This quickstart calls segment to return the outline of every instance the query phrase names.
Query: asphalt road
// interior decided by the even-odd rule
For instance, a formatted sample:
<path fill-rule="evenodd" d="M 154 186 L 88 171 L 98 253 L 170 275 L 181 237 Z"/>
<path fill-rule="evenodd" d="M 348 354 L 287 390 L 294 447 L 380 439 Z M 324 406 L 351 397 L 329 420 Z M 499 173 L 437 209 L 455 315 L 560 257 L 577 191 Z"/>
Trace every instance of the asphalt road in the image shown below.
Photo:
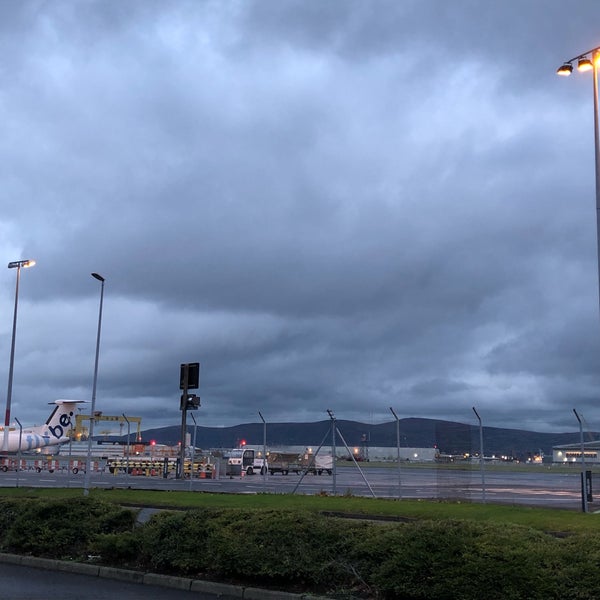
<path fill-rule="evenodd" d="M 145 585 L 64 572 L 60 572 L 9 564 L 0 564 L 0 599 L 5 600 L 48 600 L 48 598 L 58 598 L 62 600 L 113 600 L 117 598 L 123 600 L 214 600 L 219 596 L 197 592 L 185 591 L 151 585 Z"/>
<path fill-rule="evenodd" d="M 515 471 L 508 468 L 484 471 L 483 479 L 480 471 L 416 466 L 402 469 L 369 466 L 359 471 L 354 465 L 336 467 L 335 475 L 307 475 L 303 478 L 292 474 L 285 476 L 279 474 L 265 477 L 258 475 L 231 478 L 223 476 L 216 479 L 179 480 L 127 475 L 112 475 L 108 473 L 92 473 L 90 486 L 99 488 L 126 487 L 150 489 L 208 491 L 224 493 L 256 493 L 263 492 L 313 494 L 322 493 L 341 495 L 371 496 L 392 498 L 453 499 L 468 501 L 575 509 L 581 507 L 580 473 L 578 469 L 568 472 L 532 466 L 530 471 Z M 82 487 L 84 480 L 83 472 L 74 475 L 67 472 L 23 471 L 0 473 L 0 487 Z M 590 510 L 594 510 L 594 503 L 590 503 Z"/>

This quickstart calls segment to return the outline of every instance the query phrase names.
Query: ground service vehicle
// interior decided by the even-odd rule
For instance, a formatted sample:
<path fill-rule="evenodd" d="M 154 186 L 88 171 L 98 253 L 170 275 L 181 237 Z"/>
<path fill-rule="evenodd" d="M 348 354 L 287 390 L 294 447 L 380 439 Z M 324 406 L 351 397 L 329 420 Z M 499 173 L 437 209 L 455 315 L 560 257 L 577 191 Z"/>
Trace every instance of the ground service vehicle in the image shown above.
<path fill-rule="evenodd" d="M 316 456 L 311 452 L 299 453 L 270 452 L 268 460 L 268 468 L 270 474 L 280 473 L 283 475 L 287 475 L 291 472 L 298 474 L 303 473 L 308 473 L 321 475 L 325 472 L 331 476 L 333 467 L 333 460 L 331 454 L 317 454 Z"/>
<path fill-rule="evenodd" d="M 272 475 L 279 473 L 286 476 L 291 471 L 293 472 L 298 465 L 298 461 L 299 457 L 298 453 L 269 452 L 268 465 L 269 473 Z"/>
<path fill-rule="evenodd" d="M 255 473 L 265 474 L 268 469 L 268 463 L 266 458 L 262 457 L 262 453 L 256 450 L 247 448 L 241 448 L 232 450 L 227 461 L 226 475 L 230 476 L 237 475 L 251 475 Z"/>
<path fill-rule="evenodd" d="M 108 459 L 106 466 L 110 474 L 128 474 L 136 476 L 161 476 L 165 478 L 175 477 L 178 470 L 179 459 L 171 458 L 155 459 L 147 457 L 130 457 L 130 459 L 123 457 L 118 458 L 114 457 Z M 194 462 L 194 478 L 198 478 L 202 479 L 206 478 L 210 479 L 215 476 L 215 472 L 214 465 L 206 462 Z M 192 476 L 192 462 L 187 459 L 184 463 L 183 476 L 187 479 Z"/>

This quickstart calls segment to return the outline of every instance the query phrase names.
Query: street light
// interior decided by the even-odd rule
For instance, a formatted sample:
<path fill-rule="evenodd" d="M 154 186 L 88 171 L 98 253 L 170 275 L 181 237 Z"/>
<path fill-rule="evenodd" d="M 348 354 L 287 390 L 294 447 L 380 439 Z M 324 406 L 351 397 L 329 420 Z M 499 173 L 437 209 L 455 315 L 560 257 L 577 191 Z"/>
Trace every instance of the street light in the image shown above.
<path fill-rule="evenodd" d="M 483 436 L 483 431 L 482 420 L 480 416 L 475 407 L 471 407 L 476 416 L 478 420 L 479 424 L 479 430 L 480 452 L 480 469 L 481 473 L 482 493 L 482 500 L 485 505 L 486 501 L 485 475 L 484 464 L 484 459 Z"/>
<path fill-rule="evenodd" d="M 127 424 L 128 431 L 127 436 L 127 446 L 126 469 L 126 480 L 130 479 L 129 478 L 129 472 L 130 450 L 130 422 L 126 416 L 123 412 L 122 415 L 125 420 Z"/>
<path fill-rule="evenodd" d="M 21 260 L 8 263 L 8 269 L 17 268 L 15 299 L 13 320 L 12 335 L 9 369 L 8 384 L 6 406 L 3 442 L 3 452 L 7 454 L 8 450 L 9 426 L 10 422 L 11 406 L 15 346 L 19 287 L 21 268 L 29 268 L 36 264 L 34 260 Z"/>
<path fill-rule="evenodd" d="M 582 419 L 576 410 L 577 409 L 572 409 L 579 423 L 580 435 L 581 461 L 581 484 L 582 506 L 582 512 L 586 513 L 588 512 L 587 495 L 586 473 L 585 458 L 585 448 L 583 432 L 583 426 Z"/>
<path fill-rule="evenodd" d="M 258 411 L 259 416 L 263 424 L 263 459 L 261 471 L 263 475 L 263 482 L 266 487 L 267 481 L 267 475 L 268 475 L 266 446 L 267 432 L 267 426 L 266 421 L 260 411 Z"/>
<path fill-rule="evenodd" d="M 400 448 L 400 438 L 399 419 L 396 413 L 392 407 L 390 407 L 390 411 L 391 411 L 396 421 L 396 433 L 397 455 L 397 459 L 398 481 L 398 497 L 400 498 L 402 497 L 401 476 Z"/>
<path fill-rule="evenodd" d="M 101 286 L 99 311 L 94 370 L 90 418 L 89 423 L 87 456 L 84 486 L 84 497 L 89 494 L 91 471 L 91 453 L 95 414 L 95 407 L 98 367 L 102 316 L 104 285 L 105 279 L 97 273 L 91 273 L 92 277 L 101 282 Z"/>
<path fill-rule="evenodd" d="M 577 68 L 579 72 L 593 71 L 594 132 L 595 150 L 595 185 L 596 205 L 597 239 L 598 263 L 598 283 L 600 287 L 600 145 L 599 122 L 598 81 L 598 67 L 600 63 L 600 46 L 581 54 L 565 62 L 562 66 L 557 69 L 557 74 L 563 76 L 569 76 L 573 70 L 573 62 L 577 61 Z"/>

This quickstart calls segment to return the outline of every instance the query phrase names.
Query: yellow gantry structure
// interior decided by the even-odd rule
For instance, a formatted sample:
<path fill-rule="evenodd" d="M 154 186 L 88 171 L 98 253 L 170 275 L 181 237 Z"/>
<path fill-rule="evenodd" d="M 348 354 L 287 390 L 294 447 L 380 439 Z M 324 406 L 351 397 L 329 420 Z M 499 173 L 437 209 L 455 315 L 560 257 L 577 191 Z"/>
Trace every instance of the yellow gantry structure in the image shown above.
<path fill-rule="evenodd" d="M 137 423 L 137 431 L 135 441 L 141 440 L 141 417 L 117 415 L 104 415 L 100 412 L 96 412 L 93 417 L 95 423 L 102 421 L 109 421 L 123 423 Z M 73 437 L 76 441 L 80 441 L 83 438 L 87 438 L 88 432 L 88 428 L 83 425 L 83 421 L 90 421 L 92 415 L 78 414 L 75 417 L 75 427 L 73 431 Z"/>

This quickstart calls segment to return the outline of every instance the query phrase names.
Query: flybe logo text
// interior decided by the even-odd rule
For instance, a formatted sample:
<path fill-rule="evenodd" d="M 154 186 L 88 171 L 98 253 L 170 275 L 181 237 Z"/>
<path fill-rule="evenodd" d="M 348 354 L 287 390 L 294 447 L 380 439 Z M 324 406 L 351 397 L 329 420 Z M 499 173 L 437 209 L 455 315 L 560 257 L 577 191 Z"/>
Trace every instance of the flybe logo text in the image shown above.
<path fill-rule="evenodd" d="M 71 419 L 73 412 L 67 413 L 60 415 L 59 422 L 56 426 L 49 426 L 49 431 L 55 438 L 59 439 L 65 436 L 65 433 L 69 427 L 70 428 L 72 422 Z"/>

